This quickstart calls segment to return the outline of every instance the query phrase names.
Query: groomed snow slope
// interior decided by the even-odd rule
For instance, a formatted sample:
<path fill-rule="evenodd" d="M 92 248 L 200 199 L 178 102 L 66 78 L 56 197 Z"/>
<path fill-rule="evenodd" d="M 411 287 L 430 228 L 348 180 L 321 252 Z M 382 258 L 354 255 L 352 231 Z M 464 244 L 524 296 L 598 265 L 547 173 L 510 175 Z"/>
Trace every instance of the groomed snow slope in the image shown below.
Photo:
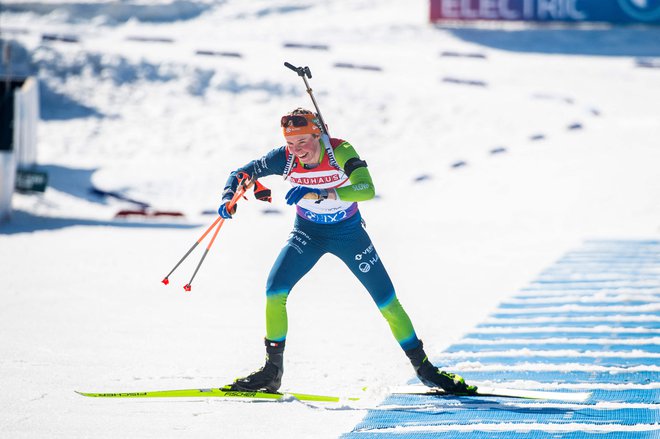
<path fill-rule="evenodd" d="M 657 56 L 658 30 L 629 28 L 606 31 L 548 31 L 526 51 L 514 32 L 533 38 L 531 30 L 498 30 L 497 48 L 487 43 L 493 29 L 463 31 L 429 26 L 426 1 L 333 1 L 200 2 L 181 15 L 135 4 L 127 20 L 100 7 L 88 16 L 76 16 L 81 4 L 28 3 L 2 13 L 3 35 L 12 39 L 24 70 L 38 69 L 43 101 L 38 162 L 51 173 L 51 186 L 43 196 L 15 195 L 13 221 L 0 226 L 0 430 L 10 438 L 65 437 L 336 437 L 357 424 L 366 412 L 354 407 L 316 409 L 298 402 L 258 404 L 222 401 L 111 401 L 83 399 L 72 391 L 119 391 L 219 386 L 262 365 L 264 286 L 268 271 L 290 230 L 294 213 L 282 200 L 288 185 L 276 176 L 264 181 L 275 193 L 272 207 L 250 199 L 222 231 L 188 294 L 182 292 L 200 253 L 175 272 L 167 288 L 159 282 L 214 218 L 201 212 L 216 209 L 227 173 L 282 143 L 278 117 L 295 106 L 311 106 L 300 79 L 281 65 L 286 61 L 313 69 L 311 84 L 333 135 L 351 141 L 368 163 L 380 198 L 360 205 L 371 236 L 431 357 L 448 347 L 558 257 L 588 238 L 657 238 L 660 234 L 660 106 L 660 70 L 636 67 L 634 55 Z M 338 260 L 326 256 L 291 294 L 284 389 L 311 393 L 352 394 L 367 385 L 375 389 L 406 383 L 414 374 L 368 295 Z M 187 218 L 180 222 L 113 220 L 114 213 L 133 204 L 91 195 L 91 186 L 148 203 L 156 209 L 183 211 Z M 76 35 L 78 42 L 42 41 L 42 34 Z M 285 48 L 286 43 L 326 45 L 328 50 Z M 239 53 L 242 57 L 195 55 L 198 50 Z M 337 67 L 338 62 L 373 67 L 369 70 Z M 445 52 L 480 54 L 482 58 L 440 55 Z"/>

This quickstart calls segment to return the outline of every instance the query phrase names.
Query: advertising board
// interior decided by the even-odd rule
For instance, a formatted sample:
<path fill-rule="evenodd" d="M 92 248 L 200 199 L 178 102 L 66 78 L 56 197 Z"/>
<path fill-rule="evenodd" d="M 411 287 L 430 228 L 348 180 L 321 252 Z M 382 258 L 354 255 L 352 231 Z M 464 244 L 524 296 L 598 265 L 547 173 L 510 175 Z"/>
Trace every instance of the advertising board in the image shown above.
<path fill-rule="evenodd" d="M 598 22 L 624 24 L 633 23 L 660 24 L 660 0 L 430 0 L 430 18 L 432 22 L 443 21 L 471 21 L 478 20 L 501 21 L 567 22 Z"/>

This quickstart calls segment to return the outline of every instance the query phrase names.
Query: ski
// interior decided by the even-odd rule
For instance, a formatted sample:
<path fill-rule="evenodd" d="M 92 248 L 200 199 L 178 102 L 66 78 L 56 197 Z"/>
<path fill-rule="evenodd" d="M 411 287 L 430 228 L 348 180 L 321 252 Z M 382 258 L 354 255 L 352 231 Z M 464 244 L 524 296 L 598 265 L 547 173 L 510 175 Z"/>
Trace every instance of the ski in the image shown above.
<path fill-rule="evenodd" d="M 438 396 L 448 397 L 451 396 L 461 396 L 502 397 L 541 400 L 551 400 L 571 402 L 584 402 L 591 396 L 591 392 L 562 392 L 531 390 L 494 387 L 486 386 L 478 386 L 477 392 L 469 394 L 454 394 L 446 392 L 439 388 L 430 388 L 423 386 L 418 386 L 412 385 L 393 388 L 390 392 L 395 395 L 415 395 Z"/>
<path fill-rule="evenodd" d="M 345 397 L 288 392 L 282 393 L 277 392 L 243 391 L 235 391 L 226 386 L 221 388 L 208 388 L 129 392 L 107 393 L 75 392 L 83 396 L 98 398 L 208 398 L 212 397 L 234 399 L 273 401 L 284 400 L 291 397 L 300 401 L 337 403 L 342 402 L 354 402 L 362 399 L 357 397 Z M 571 402 L 584 402 L 591 396 L 591 392 L 559 392 L 504 388 L 484 386 L 480 386 L 475 393 L 467 394 L 455 394 L 446 392 L 441 389 L 414 385 L 391 388 L 388 393 L 392 395 L 413 395 L 447 397 L 501 397 L 540 400 L 551 400 Z"/>
<path fill-rule="evenodd" d="M 336 396 L 318 395 L 298 393 L 260 392 L 262 391 L 234 391 L 227 386 L 220 388 L 209 388 L 170 390 L 131 392 L 105 393 L 75 392 L 83 396 L 98 398 L 204 398 L 214 397 L 223 398 L 252 400 L 277 401 L 292 397 L 300 401 L 313 402 L 326 402 L 337 403 L 345 401 L 356 401 L 360 398 L 343 398 Z"/>

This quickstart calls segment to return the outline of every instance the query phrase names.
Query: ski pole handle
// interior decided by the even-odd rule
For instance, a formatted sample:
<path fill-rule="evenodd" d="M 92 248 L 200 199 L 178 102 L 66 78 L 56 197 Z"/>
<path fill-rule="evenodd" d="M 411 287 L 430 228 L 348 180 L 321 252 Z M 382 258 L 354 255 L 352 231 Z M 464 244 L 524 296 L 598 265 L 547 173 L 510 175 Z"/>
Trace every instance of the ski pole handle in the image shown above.
<path fill-rule="evenodd" d="M 248 174 L 241 171 L 237 176 L 238 182 L 237 191 L 232 198 L 227 206 L 227 209 L 230 213 L 234 207 L 240 199 L 240 198 L 244 196 L 248 189 L 252 187 L 256 182 L 256 180 L 251 180 Z"/>

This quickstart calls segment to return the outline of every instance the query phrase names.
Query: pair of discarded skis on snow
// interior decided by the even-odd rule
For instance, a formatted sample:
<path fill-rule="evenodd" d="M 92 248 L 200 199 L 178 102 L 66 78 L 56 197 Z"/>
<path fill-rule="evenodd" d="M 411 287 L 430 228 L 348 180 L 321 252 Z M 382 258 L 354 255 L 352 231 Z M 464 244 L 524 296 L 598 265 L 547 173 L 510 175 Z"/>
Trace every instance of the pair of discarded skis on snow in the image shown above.
<path fill-rule="evenodd" d="M 228 386 L 220 388 L 208 388 L 117 393 L 99 393 L 77 392 L 81 395 L 89 397 L 108 398 L 215 398 L 237 399 L 261 401 L 272 401 L 285 400 L 291 398 L 307 402 L 320 402 L 335 403 L 360 401 L 361 397 L 344 397 L 286 392 L 234 391 Z M 465 394 L 454 394 L 446 392 L 438 388 L 430 388 L 418 385 L 393 388 L 389 393 L 393 395 L 414 395 L 448 397 L 454 396 L 467 397 L 502 397 L 541 400 L 552 400 L 572 402 L 585 402 L 590 396 L 591 392 L 558 392 L 503 388 L 482 386 L 475 393 Z"/>

